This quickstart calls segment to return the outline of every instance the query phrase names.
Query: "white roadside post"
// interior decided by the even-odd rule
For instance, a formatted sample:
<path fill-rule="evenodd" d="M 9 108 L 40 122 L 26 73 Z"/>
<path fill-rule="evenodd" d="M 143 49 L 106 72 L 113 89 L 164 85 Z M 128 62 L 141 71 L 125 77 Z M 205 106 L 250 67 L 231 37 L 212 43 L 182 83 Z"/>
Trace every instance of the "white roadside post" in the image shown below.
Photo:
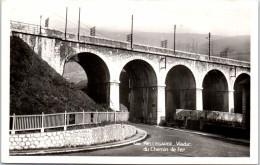
<path fill-rule="evenodd" d="M 45 132 L 44 131 L 44 112 L 42 112 L 42 118 L 41 129 L 41 133 Z"/>
<path fill-rule="evenodd" d="M 16 118 L 15 117 L 15 112 L 13 115 L 13 120 L 12 125 L 13 123 L 11 134 L 14 135 L 15 133 L 15 122 Z"/>
<path fill-rule="evenodd" d="M 83 109 L 83 113 L 82 117 L 83 115 L 82 122 L 84 125 L 84 120 L 85 116 L 84 111 Z"/>
<path fill-rule="evenodd" d="M 108 109 L 106 115 L 107 121 L 108 123 Z"/>
<path fill-rule="evenodd" d="M 68 130 L 67 129 L 66 123 L 67 121 L 67 114 L 65 110 L 65 115 L 64 119 L 65 117 L 64 124 L 64 131 Z"/>
<path fill-rule="evenodd" d="M 97 109 L 96 112 L 97 116 L 96 119 L 96 123 L 99 123 L 98 118 L 99 120 L 99 114 Z"/>
<path fill-rule="evenodd" d="M 114 113 L 115 120 L 114 118 L 116 124 L 116 113 L 118 112 L 114 111 L 115 115 Z"/>

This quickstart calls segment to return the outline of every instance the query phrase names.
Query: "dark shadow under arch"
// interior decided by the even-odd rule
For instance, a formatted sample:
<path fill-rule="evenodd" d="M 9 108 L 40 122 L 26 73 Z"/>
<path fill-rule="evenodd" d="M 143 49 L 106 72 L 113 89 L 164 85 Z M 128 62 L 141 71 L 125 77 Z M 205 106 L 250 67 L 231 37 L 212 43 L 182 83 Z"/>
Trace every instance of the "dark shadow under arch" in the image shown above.
<path fill-rule="evenodd" d="M 185 66 L 181 65 L 177 65 L 177 66 L 172 67 L 167 74 L 165 83 L 166 85 L 165 96 L 166 102 L 166 121 L 171 123 L 174 119 L 174 117 L 176 109 L 184 109 L 195 110 L 196 108 L 196 84 L 194 76 L 190 69 Z"/>
<path fill-rule="evenodd" d="M 88 78 L 88 84 L 86 89 L 83 90 L 92 98 L 92 99 L 98 103 L 109 105 L 110 89 L 110 82 L 109 84 L 110 78 L 110 74 L 108 68 L 106 64 L 101 58 L 94 54 L 90 53 L 80 53 L 70 58 L 70 61 L 74 61 L 81 65 L 82 67 L 85 71 Z"/>
<path fill-rule="evenodd" d="M 156 124 L 157 118 L 157 80 L 155 72 L 149 63 L 142 60 L 134 60 L 127 63 L 122 70 L 120 76 L 120 99 L 121 109 L 126 109 L 130 112 L 130 116 L 129 120 L 133 122 L 138 122 L 145 123 Z"/>
<path fill-rule="evenodd" d="M 228 86 L 227 81 L 223 73 L 217 70 L 212 70 L 208 72 L 204 78 L 203 83 L 203 110 L 218 111 L 223 111 L 228 112 Z"/>
<path fill-rule="evenodd" d="M 243 114 L 243 121 L 245 125 L 246 128 L 250 128 L 250 76 L 247 74 L 240 74 L 236 79 L 234 85 L 234 113 L 238 113 Z"/>

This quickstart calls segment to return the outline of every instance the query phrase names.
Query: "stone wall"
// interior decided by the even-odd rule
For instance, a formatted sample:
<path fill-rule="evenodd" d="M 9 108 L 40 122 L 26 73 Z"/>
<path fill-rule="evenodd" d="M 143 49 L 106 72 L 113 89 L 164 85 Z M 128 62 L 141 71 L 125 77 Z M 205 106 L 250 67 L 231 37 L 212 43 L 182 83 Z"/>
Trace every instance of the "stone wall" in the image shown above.
<path fill-rule="evenodd" d="M 62 75 L 64 67 L 65 58 L 63 54 L 67 53 L 66 51 L 65 53 L 61 46 L 61 41 L 60 39 L 52 38 L 40 37 L 36 35 L 31 35 L 20 33 L 13 33 L 13 35 L 20 37 L 23 41 L 27 43 L 36 54 L 38 55 L 46 62 L 58 73 L 61 75 Z"/>
<path fill-rule="evenodd" d="M 101 127 L 90 128 L 66 131 L 53 132 L 35 133 L 9 135 L 9 150 L 36 149 L 45 148 L 62 147 L 68 147 L 75 146 L 90 145 L 103 143 L 122 140 L 130 137 L 136 134 L 136 129 L 134 126 L 122 124 L 116 124 L 112 125 L 109 125 Z"/>
<path fill-rule="evenodd" d="M 175 119 L 180 120 L 184 120 L 185 118 L 185 117 L 190 119 L 191 120 L 200 120 L 200 118 L 204 118 L 204 120 L 216 120 L 230 122 L 235 122 L 242 123 L 242 114 L 234 113 L 225 112 L 213 111 L 208 111 L 202 110 L 204 111 L 196 110 L 189 110 L 177 109 Z"/>

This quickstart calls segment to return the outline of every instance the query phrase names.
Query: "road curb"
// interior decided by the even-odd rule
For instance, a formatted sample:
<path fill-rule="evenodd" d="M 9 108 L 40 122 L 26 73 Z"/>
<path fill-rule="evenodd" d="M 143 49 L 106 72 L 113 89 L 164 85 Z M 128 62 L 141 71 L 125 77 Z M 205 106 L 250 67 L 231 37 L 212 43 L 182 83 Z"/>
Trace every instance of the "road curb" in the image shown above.
<path fill-rule="evenodd" d="M 205 136 L 213 138 L 225 140 L 238 143 L 245 145 L 250 145 L 250 141 L 240 140 L 238 139 L 228 138 L 218 135 L 201 132 L 198 132 L 190 130 L 177 129 L 177 128 L 166 127 L 154 125 L 154 127 L 156 127 L 166 129 L 174 130 L 182 132 L 190 133 L 202 136 Z"/>
<path fill-rule="evenodd" d="M 72 149 L 72 148 L 67 149 L 65 148 L 53 149 L 31 150 L 27 152 L 24 151 L 26 150 L 22 150 L 22 152 L 17 151 L 13 152 L 10 152 L 10 156 L 14 156 L 31 155 L 35 155 L 54 154 L 67 153 L 74 152 L 87 151 L 91 151 L 95 150 L 112 148 L 124 146 L 138 142 L 143 140 L 147 137 L 148 133 L 145 131 L 141 129 L 137 128 L 137 132 L 139 132 L 133 137 L 132 137 L 128 140 L 122 140 L 127 142 L 124 142 L 120 143 L 120 141 L 116 142 L 113 142 L 116 144 L 110 143 L 112 144 L 107 143 L 102 145 L 99 144 L 94 146 L 76 147 Z M 140 137 L 136 139 L 130 140 L 130 139 L 135 137 L 139 135 Z M 145 134 L 141 136 L 140 134 Z"/>

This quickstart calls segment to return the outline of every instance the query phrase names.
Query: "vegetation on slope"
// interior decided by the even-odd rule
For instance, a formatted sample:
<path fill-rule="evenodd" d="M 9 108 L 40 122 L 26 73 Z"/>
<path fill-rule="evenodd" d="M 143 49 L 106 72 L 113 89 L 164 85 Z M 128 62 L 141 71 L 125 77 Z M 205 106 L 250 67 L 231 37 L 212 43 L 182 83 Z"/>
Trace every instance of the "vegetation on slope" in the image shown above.
<path fill-rule="evenodd" d="M 11 45 L 10 54 L 11 54 L 10 63 L 10 114 L 41 114 L 42 112 L 47 113 L 53 113 L 64 112 L 65 110 L 69 112 L 76 111 L 81 111 L 83 110 L 88 111 L 97 110 L 101 111 L 106 110 L 103 106 L 97 104 L 82 91 L 73 89 L 71 84 L 70 84 L 35 53 L 31 49 L 23 40 L 15 36 L 11 36 Z"/>

